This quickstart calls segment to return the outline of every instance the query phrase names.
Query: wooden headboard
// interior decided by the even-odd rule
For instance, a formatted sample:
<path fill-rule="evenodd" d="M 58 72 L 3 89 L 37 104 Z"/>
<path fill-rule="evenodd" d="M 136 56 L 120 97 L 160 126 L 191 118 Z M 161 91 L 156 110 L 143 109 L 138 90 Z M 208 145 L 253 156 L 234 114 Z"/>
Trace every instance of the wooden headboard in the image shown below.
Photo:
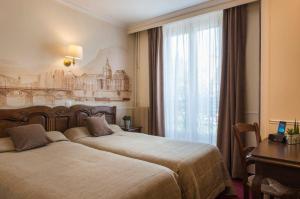
<path fill-rule="evenodd" d="M 80 105 L 76 105 L 69 108 L 67 108 L 62 106 L 53 108 L 54 115 L 54 121 L 53 125 L 54 125 L 53 129 L 63 132 L 68 129 L 74 127 L 76 127 L 85 126 L 86 118 L 92 116 L 100 116 L 104 114 L 106 119 L 108 123 L 113 124 L 117 123 L 116 122 L 116 107 L 102 106 L 90 106 Z"/>
<path fill-rule="evenodd" d="M 4 129 L 11 127 L 19 126 L 29 124 L 39 124 L 43 125 L 46 130 L 51 130 L 51 119 L 49 118 L 53 117 L 53 115 L 51 109 L 51 108 L 44 106 L 34 106 L 36 107 L 31 107 L 19 109 L 1 109 L 0 112 L 0 137 L 5 137 L 9 136 L 4 133 Z"/>
<path fill-rule="evenodd" d="M 29 124 L 40 124 L 44 126 L 47 131 L 59 131 L 63 132 L 69 128 L 75 127 L 84 126 L 86 118 L 90 116 L 99 116 L 105 114 L 106 120 L 111 124 L 116 124 L 116 107 L 102 106 L 94 106 L 76 105 L 69 108 L 68 107 L 60 106 L 52 108 L 45 106 L 37 106 L 19 109 L 0 109 L 0 137 L 5 137 L 9 136 L 4 133 L 4 129 L 11 127 L 24 125 Z"/>

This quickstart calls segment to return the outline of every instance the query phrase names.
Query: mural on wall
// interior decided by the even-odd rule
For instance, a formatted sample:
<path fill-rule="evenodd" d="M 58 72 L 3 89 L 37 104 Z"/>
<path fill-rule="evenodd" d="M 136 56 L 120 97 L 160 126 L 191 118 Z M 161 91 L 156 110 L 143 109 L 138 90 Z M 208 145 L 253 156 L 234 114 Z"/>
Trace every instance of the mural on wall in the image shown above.
<path fill-rule="evenodd" d="M 17 75 L 13 77 L 4 73 L 0 75 L 0 106 L 5 107 L 27 106 L 38 105 L 47 105 L 51 106 L 66 105 L 66 101 L 71 101 L 72 104 L 78 104 L 112 102 L 123 102 L 130 101 L 131 94 L 129 77 L 124 68 L 113 69 L 108 58 L 101 66 L 94 66 L 98 68 L 98 70 L 92 70 L 88 69 L 80 74 L 75 74 L 71 70 L 61 69 L 50 70 L 45 72 L 34 75 Z M 94 71 L 103 71 L 99 72 L 94 73 Z"/>

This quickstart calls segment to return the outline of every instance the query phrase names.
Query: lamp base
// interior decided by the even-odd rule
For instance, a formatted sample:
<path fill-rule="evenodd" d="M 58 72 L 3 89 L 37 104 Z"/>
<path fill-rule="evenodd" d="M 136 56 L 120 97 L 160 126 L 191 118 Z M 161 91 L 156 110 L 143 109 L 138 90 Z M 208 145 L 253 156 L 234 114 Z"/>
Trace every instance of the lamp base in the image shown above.
<path fill-rule="evenodd" d="M 71 60 L 66 58 L 65 60 L 64 58 L 64 65 L 67 67 L 71 66 L 72 62 Z"/>

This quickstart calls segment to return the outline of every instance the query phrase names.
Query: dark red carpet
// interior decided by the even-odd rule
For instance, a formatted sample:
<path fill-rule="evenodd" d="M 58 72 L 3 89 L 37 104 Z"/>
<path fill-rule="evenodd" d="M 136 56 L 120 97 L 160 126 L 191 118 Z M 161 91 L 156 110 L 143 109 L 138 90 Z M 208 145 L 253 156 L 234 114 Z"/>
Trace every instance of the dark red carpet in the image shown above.
<path fill-rule="evenodd" d="M 233 188 L 234 188 L 234 192 L 235 194 L 233 195 L 224 193 L 222 194 L 218 197 L 215 199 L 243 199 L 243 185 L 241 180 L 232 180 Z"/>
<path fill-rule="evenodd" d="M 237 198 L 239 199 L 243 199 L 243 186 L 241 181 L 239 180 L 233 180 L 234 190 L 235 188 L 235 193 L 237 194 Z"/>
<path fill-rule="evenodd" d="M 232 181 L 233 183 L 234 189 L 236 196 L 235 196 L 222 195 L 216 199 L 243 199 L 243 188 L 242 181 L 240 180 L 234 180 Z"/>
<path fill-rule="evenodd" d="M 234 191 L 234 195 L 227 193 L 228 194 L 224 193 L 222 194 L 218 197 L 215 199 L 243 199 L 243 185 L 241 180 L 232 180 L 233 187 Z"/>

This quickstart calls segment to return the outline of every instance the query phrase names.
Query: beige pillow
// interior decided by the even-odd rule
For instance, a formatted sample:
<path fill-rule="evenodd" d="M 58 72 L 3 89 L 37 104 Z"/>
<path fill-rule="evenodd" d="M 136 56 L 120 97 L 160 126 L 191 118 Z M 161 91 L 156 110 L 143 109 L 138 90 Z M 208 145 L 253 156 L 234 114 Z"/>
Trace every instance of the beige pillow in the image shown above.
<path fill-rule="evenodd" d="M 123 131 L 120 127 L 119 125 L 114 124 L 110 124 L 109 127 L 114 133 L 120 132 L 124 132 Z"/>
<path fill-rule="evenodd" d="M 87 137 L 91 137 L 91 135 L 86 127 L 73 127 L 75 128 L 71 128 L 65 131 L 64 134 L 69 140 L 74 141 L 78 140 L 79 139 Z"/>
<path fill-rule="evenodd" d="M 46 132 L 47 137 L 49 141 L 54 142 L 65 141 L 69 141 L 69 139 L 65 137 L 66 136 L 61 133 L 62 132 L 56 131 L 48 131 L 50 132 Z"/>
<path fill-rule="evenodd" d="M 96 137 L 108 135 L 112 134 L 113 132 L 109 127 L 109 125 L 106 120 L 105 117 L 105 115 L 100 116 L 102 117 L 88 117 L 86 121 L 87 121 L 87 127 L 90 133 L 91 134 Z"/>
<path fill-rule="evenodd" d="M 31 124 L 29 125 L 20 126 L 6 129 L 5 130 L 7 133 L 11 138 L 14 144 L 16 151 L 23 151 L 47 145 L 49 142 L 47 138 L 45 130 L 43 126 L 39 124 Z"/>
<path fill-rule="evenodd" d="M 5 137 L 7 138 L 0 138 L 0 153 L 7 152 L 15 151 L 15 147 L 13 142 L 10 137 Z"/>

